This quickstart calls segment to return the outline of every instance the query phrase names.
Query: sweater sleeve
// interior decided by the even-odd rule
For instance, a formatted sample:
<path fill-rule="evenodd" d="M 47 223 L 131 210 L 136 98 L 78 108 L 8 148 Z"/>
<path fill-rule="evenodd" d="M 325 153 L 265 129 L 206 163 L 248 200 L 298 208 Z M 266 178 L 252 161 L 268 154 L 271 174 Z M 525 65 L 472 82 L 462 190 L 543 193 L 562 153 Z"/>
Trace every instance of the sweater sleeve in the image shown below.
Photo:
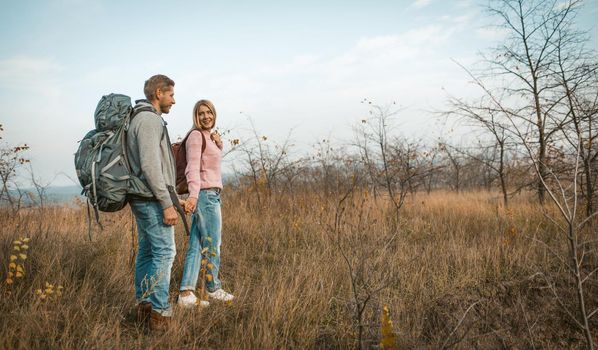
<path fill-rule="evenodd" d="M 186 178 L 188 183 L 189 197 L 194 198 L 198 198 L 201 187 L 201 182 L 200 177 L 202 148 L 203 142 L 200 131 L 196 130 L 191 132 L 186 142 L 186 153 L 187 165 L 185 171 Z"/>
<path fill-rule="evenodd" d="M 160 203 L 163 209 L 173 206 L 162 171 L 163 166 L 160 152 L 160 144 L 164 127 L 162 124 L 161 119 L 152 115 L 147 116 L 140 114 L 136 118 L 143 118 L 142 125 L 140 125 L 137 141 L 139 146 L 139 153 L 141 170 L 151 190 Z"/>

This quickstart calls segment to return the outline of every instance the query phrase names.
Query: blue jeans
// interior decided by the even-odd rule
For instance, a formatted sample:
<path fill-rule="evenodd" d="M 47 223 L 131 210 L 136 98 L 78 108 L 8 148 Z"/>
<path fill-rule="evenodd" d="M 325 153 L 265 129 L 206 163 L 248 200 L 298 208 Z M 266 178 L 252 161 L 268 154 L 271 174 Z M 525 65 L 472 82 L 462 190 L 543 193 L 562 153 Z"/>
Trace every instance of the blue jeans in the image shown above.
<path fill-rule="evenodd" d="M 206 279 L 206 287 L 208 291 L 212 292 L 222 287 L 218 276 L 220 261 L 221 229 L 222 225 L 220 194 L 213 190 L 201 190 L 199 194 L 198 203 L 196 209 L 193 214 L 188 248 L 186 255 L 181 286 L 180 290 L 195 290 L 201 265 L 202 255 L 202 249 L 207 248 L 203 255 L 207 260 L 206 269 L 206 276 L 213 276 Z"/>
<path fill-rule="evenodd" d="M 174 234 L 174 226 L 164 225 L 163 220 L 163 209 L 158 201 L 137 201 L 133 200 L 129 203 L 136 218 L 138 230 L 138 251 L 136 259 L 135 276 L 135 296 L 138 302 L 150 302 L 154 310 L 165 316 L 171 316 L 172 310 L 169 300 L 169 290 L 172 264 L 176 253 Z"/>

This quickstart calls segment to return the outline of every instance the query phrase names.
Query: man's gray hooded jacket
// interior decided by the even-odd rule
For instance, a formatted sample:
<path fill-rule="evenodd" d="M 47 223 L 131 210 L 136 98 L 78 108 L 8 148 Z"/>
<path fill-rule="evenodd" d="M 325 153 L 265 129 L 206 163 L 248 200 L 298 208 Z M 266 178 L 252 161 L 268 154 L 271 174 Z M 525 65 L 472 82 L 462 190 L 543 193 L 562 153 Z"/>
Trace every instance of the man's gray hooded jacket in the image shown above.
<path fill-rule="evenodd" d="M 174 188 L 176 181 L 176 170 L 174 160 L 168 138 L 166 126 L 167 124 L 161 116 L 147 100 L 139 100 L 134 108 L 145 107 L 151 107 L 153 111 L 144 111 L 137 114 L 130 123 L 127 138 L 127 143 L 130 165 L 133 174 L 141 179 L 144 183 L 152 192 L 161 205 L 164 210 L 173 205 L 167 186 L 171 186 Z"/>

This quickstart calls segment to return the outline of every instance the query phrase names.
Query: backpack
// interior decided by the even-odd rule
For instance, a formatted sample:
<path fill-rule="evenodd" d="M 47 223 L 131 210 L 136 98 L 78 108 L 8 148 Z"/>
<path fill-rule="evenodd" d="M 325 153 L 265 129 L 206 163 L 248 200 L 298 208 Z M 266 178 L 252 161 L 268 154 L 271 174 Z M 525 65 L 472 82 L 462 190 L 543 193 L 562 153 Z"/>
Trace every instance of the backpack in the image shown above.
<path fill-rule="evenodd" d="M 95 123 L 95 129 L 88 132 L 81 141 L 75 156 L 75 166 L 78 179 L 83 188 L 82 192 L 91 203 L 96 213 L 96 220 L 99 224 L 97 211 L 112 212 L 122 209 L 127 203 L 127 194 L 151 198 L 153 195 L 150 189 L 138 178 L 132 175 L 127 154 L 127 144 L 126 140 L 129 123 L 138 113 L 153 110 L 149 107 L 144 107 L 133 109 L 130 98 L 124 95 L 116 94 L 109 94 L 101 98 L 94 113 Z"/>
<path fill-rule="evenodd" d="M 152 191 L 136 176 L 132 174 L 127 152 L 127 133 L 130 122 L 138 113 L 146 111 L 153 111 L 154 109 L 148 106 L 133 108 L 130 97 L 119 94 L 110 94 L 102 97 L 97 106 L 94 115 L 96 128 L 88 132 L 80 143 L 79 147 L 75 155 L 75 166 L 78 178 L 83 188 L 82 192 L 88 199 L 88 218 L 90 222 L 89 203 L 93 206 L 97 223 L 103 229 L 99 219 L 98 211 L 111 212 L 120 210 L 127 204 L 129 196 L 150 199 L 154 197 Z M 181 216 L 187 235 L 189 235 L 189 228 L 184 212 L 172 186 L 167 186 L 174 206 Z M 167 131 L 164 127 L 164 134 L 170 144 Z M 91 223 L 88 228 L 88 233 L 91 241 Z"/>
<path fill-rule="evenodd" d="M 185 172 L 187 164 L 186 149 L 186 142 L 189 136 L 195 129 L 188 132 L 186 136 L 180 141 L 172 144 L 172 152 L 174 156 L 176 167 L 176 192 L 179 194 L 185 194 L 189 193 L 188 189 L 188 185 Z M 202 155 L 205 150 L 206 146 L 206 140 L 204 134 L 200 132 L 202 139 L 202 150 L 201 148 Z"/>

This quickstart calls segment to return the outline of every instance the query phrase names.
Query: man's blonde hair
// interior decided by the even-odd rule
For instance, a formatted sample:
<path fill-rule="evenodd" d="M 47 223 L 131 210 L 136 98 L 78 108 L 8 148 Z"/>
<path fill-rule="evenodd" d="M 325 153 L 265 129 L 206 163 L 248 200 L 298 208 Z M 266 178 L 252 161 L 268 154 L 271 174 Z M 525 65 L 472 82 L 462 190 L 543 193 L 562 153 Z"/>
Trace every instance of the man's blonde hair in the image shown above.
<path fill-rule="evenodd" d="M 156 91 L 159 90 L 163 92 L 167 90 L 175 85 L 174 81 L 168 77 L 164 75 L 159 74 L 151 77 L 145 81 L 144 88 L 144 93 L 148 101 L 152 101 L 156 100 L 157 96 L 156 95 Z"/>
<path fill-rule="evenodd" d="M 203 105 L 210 109 L 213 115 L 214 119 L 214 123 L 213 127 L 215 126 L 216 120 L 217 115 L 216 110 L 212 102 L 208 100 L 203 99 L 198 101 L 197 101 L 193 109 L 193 125 L 194 129 L 202 130 L 201 124 L 199 120 L 198 113 L 199 108 L 202 104 Z"/>

